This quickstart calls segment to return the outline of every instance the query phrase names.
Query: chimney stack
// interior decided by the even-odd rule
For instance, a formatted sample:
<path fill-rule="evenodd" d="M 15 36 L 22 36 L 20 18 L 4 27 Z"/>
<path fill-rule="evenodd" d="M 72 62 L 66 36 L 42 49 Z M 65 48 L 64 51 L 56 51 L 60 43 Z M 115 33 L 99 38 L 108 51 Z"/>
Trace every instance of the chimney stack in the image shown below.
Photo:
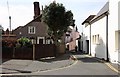
<path fill-rule="evenodd" d="M 39 2 L 34 2 L 34 19 L 40 15 L 40 11 Z"/>

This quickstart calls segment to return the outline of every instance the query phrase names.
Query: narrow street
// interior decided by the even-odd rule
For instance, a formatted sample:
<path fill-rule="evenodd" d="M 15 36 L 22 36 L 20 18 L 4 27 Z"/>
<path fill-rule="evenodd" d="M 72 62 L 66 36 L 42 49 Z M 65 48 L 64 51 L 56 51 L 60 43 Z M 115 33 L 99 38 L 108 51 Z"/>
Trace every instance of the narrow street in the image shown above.
<path fill-rule="evenodd" d="M 98 59 L 91 57 L 86 56 L 88 55 L 82 54 L 74 54 L 74 55 L 77 59 L 78 60 L 77 63 L 67 68 L 60 69 L 51 71 L 43 72 L 32 73 L 31 75 L 118 75 L 118 73 L 110 69 L 108 66 L 101 62 L 97 60 Z"/>
<path fill-rule="evenodd" d="M 85 77 L 83 76 L 87 77 L 85 76 L 90 77 L 119 77 L 117 72 L 114 71 L 104 63 L 103 62 L 98 60 L 98 59 L 94 57 L 90 57 L 89 55 L 77 53 L 72 54 L 78 59 L 72 64 L 68 66 L 55 69 L 43 71 L 40 71 L 28 73 L 22 73 L 6 74 L 5 76 L 5 73 L 3 77 L 9 76 L 12 77 L 10 76 L 14 77 L 18 77 L 18 75 L 21 77 L 30 77 L 28 76 L 32 77 L 36 77 L 35 76 L 39 77 L 43 76 L 41 77 L 46 77 L 46 75 L 51 77 L 54 75 L 55 77 L 60 76 L 66 75 L 67 76 L 74 76 L 72 77 L 76 76 L 80 77 L 79 76 Z M 64 64 L 67 62 L 63 60 L 62 63 Z M 62 58 L 66 57 L 67 56 L 63 56 Z M 31 67 L 31 69 L 34 68 L 36 67 Z M 51 66 L 49 65 L 45 67 Z M 54 63 L 51 64 L 54 65 Z"/>

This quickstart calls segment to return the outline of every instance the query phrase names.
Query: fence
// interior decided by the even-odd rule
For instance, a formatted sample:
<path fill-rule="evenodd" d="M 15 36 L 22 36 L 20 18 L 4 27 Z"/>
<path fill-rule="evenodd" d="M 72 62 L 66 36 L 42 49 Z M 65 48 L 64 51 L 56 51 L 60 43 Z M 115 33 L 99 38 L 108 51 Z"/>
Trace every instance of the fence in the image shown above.
<path fill-rule="evenodd" d="M 21 48 L 13 48 L 7 49 L 3 48 L 2 53 L 2 58 L 8 58 L 23 59 L 33 59 L 33 48 L 23 47 L 19 47 Z M 46 57 L 51 57 L 55 56 L 55 45 L 53 44 L 37 44 L 39 45 L 35 45 L 35 59 L 38 59 Z"/>

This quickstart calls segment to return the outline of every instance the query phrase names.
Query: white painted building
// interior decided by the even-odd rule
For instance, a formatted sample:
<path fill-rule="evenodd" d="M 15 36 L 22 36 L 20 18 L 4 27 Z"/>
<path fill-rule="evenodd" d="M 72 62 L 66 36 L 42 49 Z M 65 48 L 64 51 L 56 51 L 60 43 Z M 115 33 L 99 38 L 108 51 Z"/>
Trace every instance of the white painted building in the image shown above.
<path fill-rule="evenodd" d="M 83 51 L 86 52 L 87 52 L 93 56 L 103 59 L 108 60 L 113 63 L 117 63 L 120 62 L 120 57 L 119 59 L 120 53 L 120 44 L 119 46 L 120 42 L 120 22 L 117 21 L 120 21 L 120 2 L 119 2 L 120 0 L 109 0 L 109 2 L 107 2 L 103 8 L 97 13 L 97 15 L 93 16 L 95 15 L 91 15 L 81 24 L 84 25 L 83 38 L 85 38 L 81 41 L 83 41 Z M 88 49 L 87 45 L 88 47 L 89 45 L 89 51 Z M 89 41 L 89 43 L 85 42 L 88 41 Z"/>

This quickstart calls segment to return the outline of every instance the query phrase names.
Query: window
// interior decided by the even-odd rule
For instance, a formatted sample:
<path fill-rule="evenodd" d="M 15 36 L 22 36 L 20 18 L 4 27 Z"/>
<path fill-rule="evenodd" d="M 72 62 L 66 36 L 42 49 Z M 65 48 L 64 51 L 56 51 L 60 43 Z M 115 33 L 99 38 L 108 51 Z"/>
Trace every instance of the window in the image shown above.
<path fill-rule="evenodd" d="M 99 44 L 99 33 L 96 38 L 96 44 Z"/>
<path fill-rule="evenodd" d="M 120 42 L 120 32 L 116 31 L 115 34 L 115 46 L 116 50 L 119 50 L 120 48 L 120 44 L 119 46 Z"/>
<path fill-rule="evenodd" d="M 92 42 L 94 45 L 94 34 L 92 37 Z"/>
<path fill-rule="evenodd" d="M 94 38 L 94 42 L 96 45 L 96 34 Z"/>
<path fill-rule="evenodd" d="M 94 35 L 92 36 L 92 40 L 93 44 L 99 44 L 99 33 L 98 35 Z"/>
<path fill-rule="evenodd" d="M 34 26 L 30 26 L 29 28 L 28 26 L 28 33 L 31 34 L 35 34 L 35 27 Z"/>
<path fill-rule="evenodd" d="M 23 32 L 19 32 L 20 36 L 22 33 Z"/>

